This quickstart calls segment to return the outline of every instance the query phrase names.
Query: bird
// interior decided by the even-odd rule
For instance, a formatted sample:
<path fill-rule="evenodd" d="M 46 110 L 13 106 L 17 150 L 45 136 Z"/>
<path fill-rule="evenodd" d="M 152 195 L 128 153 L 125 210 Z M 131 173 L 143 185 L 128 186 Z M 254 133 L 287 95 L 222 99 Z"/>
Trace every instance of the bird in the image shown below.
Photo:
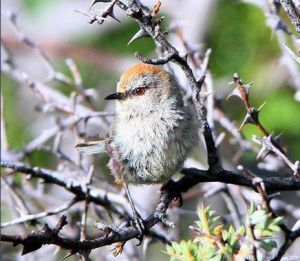
<path fill-rule="evenodd" d="M 134 65 L 124 72 L 117 85 L 117 92 L 108 95 L 104 100 L 116 100 L 116 108 L 114 117 L 110 126 L 109 131 L 105 139 L 99 141 L 95 141 L 79 143 L 76 147 L 79 152 L 83 153 L 92 154 L 106 152 L 110 158 L 108 166 L 116 180 L 123 183 L 135 218 L 139 219 L 140 217 L 135 208 L 128 189 L 128 184 L 136 185 L 153 184 L 164 184 L 170 180 L 172 176 L 180 171 L 186 159 L 192 152 L 198 141 L 198 126 L 192 106 L 185 106 L 183 100 L 183 95 L 175 77 L 161 67 L 162 66 L 139 63 Z"/>

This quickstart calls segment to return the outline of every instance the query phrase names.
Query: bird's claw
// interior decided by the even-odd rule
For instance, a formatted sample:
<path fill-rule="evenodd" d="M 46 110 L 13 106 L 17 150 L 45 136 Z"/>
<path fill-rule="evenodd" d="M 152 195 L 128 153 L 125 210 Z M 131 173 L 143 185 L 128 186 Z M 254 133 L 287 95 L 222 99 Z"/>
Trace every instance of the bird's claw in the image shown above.
<path fill-rule="evenodd" d="M 181 207 L 183 203 L 183 198 L 181 193 L 179 192 L 175 192 L 173 198 L 173 200 L 178 202 L 178 207 Z"/>
<path fill-rule="evenodd" d="M 146 234 L 147 228 L 146 228 L 144 220 L 142 219 L 140 215 L 136 212 L 133 217 L 133 226 L 137 228 L 139 232 L 139 235 L 136 237 L 139 241 L 140 242 L 136 245 L 139 246 L 140 246 L 143 241 L 144 235 Z"/>

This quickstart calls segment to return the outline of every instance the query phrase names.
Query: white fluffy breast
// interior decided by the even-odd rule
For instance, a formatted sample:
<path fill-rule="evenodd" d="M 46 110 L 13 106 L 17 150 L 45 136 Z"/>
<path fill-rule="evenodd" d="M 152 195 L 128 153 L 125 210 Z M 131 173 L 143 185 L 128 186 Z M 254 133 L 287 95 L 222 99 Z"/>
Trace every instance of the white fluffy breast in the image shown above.
<path fill-rule="evenodd" d="M 135 111 L 135 113 L 118 112 L 114 120 L 113 127 L 111 134 L 111 145 L 118 153 L 118 161 L 120 161 L 122 166 L 122 173 L 116 174 L 126 182 L 142 184 L 149 183 L 160 183 L 169 179 L 181 166 L 197 140 L 197 133 L 193 119 L 190 111 L 186 107 L 176 108 L 175 98 L 166 101 L 157 108 L 148 108 L 148 111 Z"/>

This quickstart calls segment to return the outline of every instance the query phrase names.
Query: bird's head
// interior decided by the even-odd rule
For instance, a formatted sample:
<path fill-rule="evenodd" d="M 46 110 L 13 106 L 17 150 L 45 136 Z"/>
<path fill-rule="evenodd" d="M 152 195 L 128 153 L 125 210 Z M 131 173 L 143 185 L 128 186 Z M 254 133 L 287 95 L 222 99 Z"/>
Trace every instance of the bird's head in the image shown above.
<path fill-rule="evenodd" d="M 178 87 L 173 77 L 161 67 L 147 64 L 139 63 L 128 69 L 121 77 L 117 87 L 117 92 L 107 96 L 105 100 L 117 100 L 117 110 L 124 111 L 146 112 L 159 106 L 163 103 L 173 99 L 177 100 L 178 93 L 180 92 Z"/>

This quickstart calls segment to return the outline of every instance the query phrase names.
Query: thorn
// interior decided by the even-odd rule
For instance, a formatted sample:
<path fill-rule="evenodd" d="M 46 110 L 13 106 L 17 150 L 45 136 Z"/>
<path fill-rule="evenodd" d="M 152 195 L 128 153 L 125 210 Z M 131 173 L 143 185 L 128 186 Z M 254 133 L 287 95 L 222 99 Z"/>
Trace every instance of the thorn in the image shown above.
<path fill-rule="evenodd" d="M 96 21 L 98 21 L 99 24 L 101 24 L 105 21 L 109 19 L 107 19 L 102 17 L 101 18 L 100 20 L 98 15 L 94 15 L 92 16 L 83 12 L 82 12 L 78 10 L 74 10 L 74 11 L 87 17 L 90 18 L 88 21 L 89 24 L 93 24 Z"/>
<path fill-rule="evenodd" d="M 134 41 L 138 39 L 143 37 L 147 37 L 149 36 L 147 32 L 143 29 L 141 28 L 130 40 L 127 44 L 128 45 L 129 45 Z"/>
<path fill-rule="evenodd" d="M 260 113 L 259 109 L 261 109 L 262 105 L 258 110 L 252 107 L 251 106 L 249 113 L 248 111 L 240 127 L 239 128 L 239 132 L 243 127 L 244 125 L 249 124 L 254 124 L 254 125 L 258 124 L 259 120 L 259 111 Z"/>
<path fill-rule="evenodd" d="M 156 22 L 156 23 L 160 25 L 165 18 L 165 16 L 162 16 L 158 18 Z"/>
<path fill-rule="evenodd" d="M 201 93 L 201 101 L 204 102 L 207 100 L 208 96 L 209 96 L 213 94 L 213 92 L 204 92 L 206 93 Z"/>
<path fill-rule="evenodd" d="M 113 1 L 106 9 L 102 14 L 102 17 L 105 18 L 108 16 L 109 16 L 118 22 L 120 23 L 122 22 L 118 19 L 116 17 L 114 14 L 114 7 L 116 3 L 116 1 Z"/>
<path fill-rule="evenodd" d="M 253 120 L 253 116 L 256 117 L 254 113 L 255 112 L 247 112 L 247 113 L 240 127 L 239 126 L 239 130 L 240 132 L 242 128 L 247 124 L 255 124 L 255 121 Z M 254 109 L 253 107 L 252 109 Z"/>
<path fill-rule="evenodd" d="M 272 148 L 270 144 L 272 144 L 272 136 L 270 135 L 267 137 L 261 138 L 255 135 L 253 135 L 252 140 L 257 143 L 259 143 L 262 147 L 257 156 L 257 159 L 262 158 L 260 159 L 264 159 L 267 156 L 272 153 Z"/>
<path fill-rule="evenodd" d="M 91 5 L 88 11 L 92 10 L 91 9 L 96 3 L 101 2 L 111 2 L 111 0 L 94 0 Z"/>
<path fill-rule="evenodd" d="M 39 242 L 35 243 L 29 243 L 23 244 L 23 247 L 21 255 L 22 255 L 22 256 L 35 251 L 41 248 L 42 247 L 42 243 L 38 243 Z"/>
<path fill-rule="evenodd" d="M 234 96 L 238 96 L 240 99 L 241 97 L 238 87 L 237 87 L 235 88 L 234 88 L 232 92 L 226 97 L 226 101 L 227 100 L 231 97 Z M 234 84 L 234 82 L 230 82 L 229 84 Z"/>
<path fill-rule="evenodd" d="M 90 18 L 91 16 L 90 15 L 80 11 L 76 9 L 74 11 L 85 16 Z"/>
<path fill-rule="evenodd" d="M 76 253 L 74 250 L 72 251 L 61 259 L 58 261 L 63 261 L 67 259 L 67 258 L 72 256 Z"/>
<path fill-rule="evenodd" d="M 253 82 L 251 82 L 245 85 L 243 85 L 244 90 L 247 95 L 249 92 L 250 87 L 253 85 Z"/>
<path fill-rule="evenodd" d="M 273 138 L 273 139 L 275 142 L 276 143 L 279 145 L 281 144 L 281 137 L 283 134 L 283 132 L 280 133 L 274 137 Z"/>
<path fill-rule="evenodd" d="M 121 21 L 113 14 L 115 13 L 111 13 L 110 15 L 109 13 L 109 16 L 118 22 L 121 23 Z"/>
<path fill-rule="evenodd" d="M 256 110 L 259 111 L 263 108 L 266 103 L 266 102 L 267 101 L 263 102 L 261 106 Z"/>
<path fill-rule="evenodd" d="M 294 174 L 293 172 L 294 176 L 300 177 L 300 161 L 299 160 L 295 162 L 294 165 Z"/>
<path fill-rule="evenodd" d="M 206 78 L 206 75 L 205 74 L 201 76 L 199 80 L 197 80 L 198 89 L 199 88 L 200 88 L 204 82 Z"/>
<path fill-rule="evenodd" d="M 256 159 L 260 159 L 259 158 L 263 159 L 265 158 L 272 153 L 270 149 L 264 144 L 263 144 L 261 149 L 258 153 Z"/>
<path fill-rule="evenodd" d="M 242 98 L 242 97 L 239 87 L 236 87 L 226 98 L 227 101 L 231 96 L 238 96 L 241 100 Z M 241 84 L 242 89 L 243 87 L 243 92 L 247 95 L 249 94 L 249 90 L 250 88 L 253 84 L 253 82 L 251 82 L 245 85 Z M 228 83 L 229 85 L 232 84 L 236 83 L 236 80 L 233 81 Z M 235 79 L 239 79 L 237 78 L 235 77 Z"/>
<path fill-rule="evenodd" d="M 274 27 L 274 31 L 281 30 L 285 32 L 290 35 L 291 34 L 293 33 L 289 30 L 289 29 L 287 25 L 280 19 L 279 20 L 275 28 Z"/>
<path fill-rule="evenodd" d="M 188 58 L 188 53 L 184 53 L 186 54 L 181 55 L 181 57 L 186 63 Z"/>

